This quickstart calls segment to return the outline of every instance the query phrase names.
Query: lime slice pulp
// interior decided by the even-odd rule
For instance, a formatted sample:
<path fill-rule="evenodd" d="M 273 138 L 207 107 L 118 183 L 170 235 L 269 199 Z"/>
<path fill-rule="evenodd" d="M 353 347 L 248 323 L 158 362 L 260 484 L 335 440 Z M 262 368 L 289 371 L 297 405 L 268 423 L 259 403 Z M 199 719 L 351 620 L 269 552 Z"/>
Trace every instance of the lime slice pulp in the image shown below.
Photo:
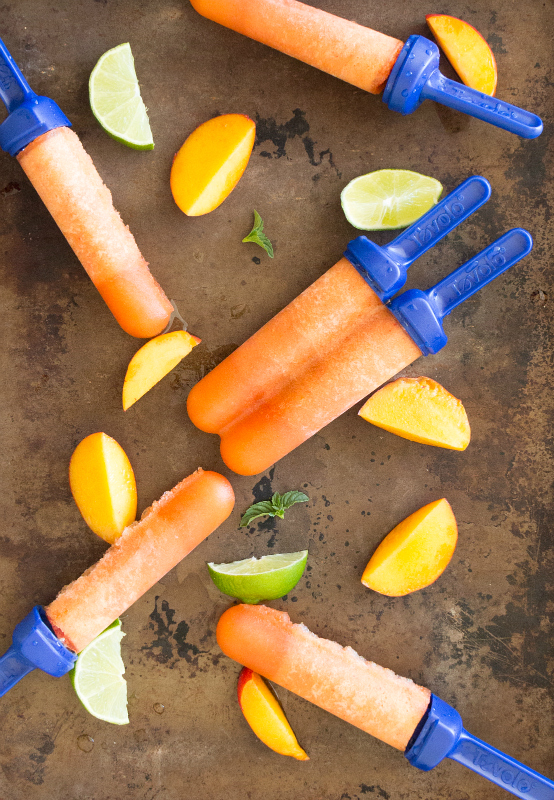
<path fill-rule="evenodd" d="M 92 71 L 89 82 L 89 96 L 91 108 L 95 117 L 106 132 L 118 141 L 134 149 L 153 149 L 154 145 L 146 108 L 140 94 L 140 90 L 129 43 L 124 43 L 103 54 Z"/>
<path fill-rule="evenodd" d="M 308 550 L 290 553 L 269 555 L 258 559 L 254 557 L 225 564 L 208 563 L 208 568 L 212 579 L 219 590 L 246 603 L 255 604 L 262 601 L 277 599 L 287 594 L 299 581 L 304 571 L 307 562 Z"/>
<path fill-rule="evenodd" d="M 123 725 L 129 722 L 127 710 L 127 684 L 123 676 L 125 669 L 121 656 L 121 640 L 125 634 L 121 631 L 121 623 L 118 619 L 80 652 L 71 674 L 73 685 L 80 701 L 91 714 L 99 719 L 115 724 Z"/>
<path fill-rule="evenodd" d="M 362 230 L 382 230 L 403 228 L 413 223 L 437 203 L 443 188 L 439 180 L 408 170 L 383 169 L 360 176 L 350 181 L 341 193 L 341 204 L 347 220 L 355 227 Z"/>

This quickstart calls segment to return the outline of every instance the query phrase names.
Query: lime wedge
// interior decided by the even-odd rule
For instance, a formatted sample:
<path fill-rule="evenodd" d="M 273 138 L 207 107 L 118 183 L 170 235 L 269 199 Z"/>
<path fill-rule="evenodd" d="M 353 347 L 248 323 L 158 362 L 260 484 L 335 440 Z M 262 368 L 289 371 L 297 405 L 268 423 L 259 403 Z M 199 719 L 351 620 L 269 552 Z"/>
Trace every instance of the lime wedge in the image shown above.
<path fill-rule="evenodd" d="M 436 204 L 443 188 L 439 180 L 408 170 L 383 169 L 360 176 L 348 183 L 341 193 L 341 204 L 348 222 L 355 227 L 362 230 L 382 230 L 403 228 L 414 222 Z"/>
<path fill-rule="evenodd" d="M 91 108 L 95 117 L 106 132 L 118 141 L 134 149 L 153 149 L 154 145 L 146 108 L 140 94 L 140 90 L 129 43 L 124 43 L 103 54 L 92 71 L 89 82 L 89 96 Z"/>
<path fill-rule="evenodd" d="M 262 601 L 277 599 L 287 594 L 299 581 L 304 571 L 308 555 L 308 550 L 297 552 L 265 556 L 259 559 L 254 557 L 225 564 L 208 563 L 208 568 L 212 579 L 220 591 L 245 603 L 255 604 Z"/>
<path fill-rule="evenodd" d="M 121 640 L 125 634 L 121 631 L 121 623 L 119 618 L 81 651 L 71 672 L 73 685 L 80 700 L 86 709 L 97 718 L 111 723 L 120 725 L 129 723 L 127 709 L 127 684 L 123 676 L 125 669 L 121 656 Z"/>

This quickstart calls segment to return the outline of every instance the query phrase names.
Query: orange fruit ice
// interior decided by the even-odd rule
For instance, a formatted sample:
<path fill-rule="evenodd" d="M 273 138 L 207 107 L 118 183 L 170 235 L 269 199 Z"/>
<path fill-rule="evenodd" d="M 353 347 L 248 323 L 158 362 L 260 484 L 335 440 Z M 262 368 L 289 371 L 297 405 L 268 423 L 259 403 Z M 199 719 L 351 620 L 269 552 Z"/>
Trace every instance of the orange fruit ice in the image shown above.
<path fill-rule="evenodd" d="M 175 156 L 170 175 L 170 185 L 175 202 L 183 212 L 189 216 L 197 216 L 205 214 L 217 208 L 231 192 L 243 174 L 251 154 L 255 138 L 255 123 L 244 114 L 227 114 L 208 120 L 191 133 Z"/>
<path fill-rule="evenodd" d="M 465 450 L 469 444 L 471 432 L 469 422 L 463 404 L 436 381 L 425 377 L 416 378 L 400 378 L 381 388 L 370 397 L 359 411 L 361 417 L 371 423 L 404 438 L 421 443 L 457 450 Z"/>
<path fill-rule="evenodd" d="M 245 667 L 240 674 L 237 689 L 239 704 L 246 720 L 258 738 L 271 749 L 278 753 L 303 761 L 310 759 L 300 746 L 276 697 L 260 675 Z"/>
<path fill-rule="evenodd" d="M 232 606 L 220 617 L 216 632 L 218 645 L 226 655 L 251 670 L 400 750 L 404 750 L 429 705 L 430 691 L 364 658 L 351 648 L 317 636 L 304 625 L 292 623 L 287 614 L 263 605 L 243 605 Z"/>
<path fill-rule="evenodd" d="M 405 519 L 390 532 L 380 544 L 365 569 L 361 581 L 367 587 L 387 596 L 402 596 L 423 588 L 434 582 L 443 572 L 452 558 L 457 543 L 457 524 L 449 503 L 444 498 L 426 505 Z"/>
<path fill-rule="evenodd" d="M 436 14 L 426 15 L 426 20 L 437 41 L 455 70 L 466 85 L 488 95 L 494 95 L 497 82 L 497 69 L 495 59 L 490 47 L 482 35 L 470 24 L 460 19 L 448 15 Z"/>
<path fill-rule="evenodd" d="M 60 127 L 42 134 L 19 153 L 17 159 L 102 297 L 119 324 L 127 333 L 138 338 L 149 338 L 162 332 L 170 319 L 173 306 L 151 273 L 132 234 L 113 205 L 111 193 L 102 181 L 90 157 L 84 149 L 77 135 L 68 127 Z"/>
<path fill-rule="evenodd" d="M 196 11 L 211 20 L 317 68 L 376 95 L 381 92 L 403 45 L 399 40 L 296 0 L 200 0 L 190 0 Z"/>
<path fill-rule="evenodd" d="M 54 632 L 67 647 L 78 653 L 83 649 L 210 534 L 228 518 L 234 506 L 234 493 L 229 481 L 222 475 L 199 468 L 146 509 L 139 520 L 129 526 L 98 562 L 89 568 L 77 579 L 63 588 L 45 611 Z"/>

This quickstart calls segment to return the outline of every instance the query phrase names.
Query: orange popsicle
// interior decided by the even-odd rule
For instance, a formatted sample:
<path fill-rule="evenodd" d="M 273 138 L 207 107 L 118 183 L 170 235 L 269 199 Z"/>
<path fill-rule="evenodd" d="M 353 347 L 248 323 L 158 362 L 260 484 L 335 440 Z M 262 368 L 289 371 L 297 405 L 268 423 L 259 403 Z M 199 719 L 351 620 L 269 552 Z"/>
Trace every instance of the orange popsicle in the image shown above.
<path fill-rule="evenodd" d="M 150 272 L 133 236 L 113 206 L 111 194 L 102 181 L 90 157 L 84 149 L 77 135 L 67 127 L 59 127 L 41 135 L 18 153 L 17 159 L 121 327 L 130 335 L 140 338 L 148 338 L 161 333 L 168 323 L 173 307 L 161 288 Z"/>
<path fill-rule="evenodd" d="M 416 344 L 347 259 L 343 258 L 198 383 L 190 392 L 187 405 L 191 421 L 202 430 L 221 435 L 221 454 L 227 466 L 239 474 L 248 475 L 260 473 L 311 436 L 421 355 Z"/>
<path fill-rule="evenodd" d="M 143 513 L 141 520 L 129 526 L 98 562 L 90 568 L 79 578 L 65 587 L 45 610 L 49 621 L 59 639 L 70 649 L 79 652 L 212 532 L 228 517 L 234 507 L 234 494 L 230 483 L 220 474 L 199 469 L 162 497 Z"/>
<path fill-rule="evenodd" d="M 292 623 L 288 615 L 265 606 L 239 605 L 227 610 L 220 618 L 217 628 L 217 641 L 224 653 L 241 664 L 396 748 L 404 750 L 428 706 L 431 694 L 429 690 L 374 663 L 367 661 L 349 647 L 344 648 L 335 642 L 320 638 L 308 630 L 305 625 Z"/>
<path fill-rule="evenodd" d="M 382 91 L 404 42 L 295 0 L 191 0 L 193 7 L 202 15 L 226 27 L 267 45 L 369 92 L 376 95 Z"/>

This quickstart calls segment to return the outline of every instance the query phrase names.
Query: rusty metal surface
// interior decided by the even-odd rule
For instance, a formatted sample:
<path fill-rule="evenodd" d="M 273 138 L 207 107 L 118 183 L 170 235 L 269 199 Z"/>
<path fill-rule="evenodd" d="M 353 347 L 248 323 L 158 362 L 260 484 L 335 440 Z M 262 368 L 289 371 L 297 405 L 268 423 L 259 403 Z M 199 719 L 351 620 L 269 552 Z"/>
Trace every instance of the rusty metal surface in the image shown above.
<path fill-rule="evenodd" d="M 553 197 L 548 181 L 553 5 L 537 0 L 475 4 L 452 0 L 447 11 L 474 23 L 494 47 L 499 67 L 498 96 L 545 116 L 548 131 L 532 143 L 428 103 L 408 119 L 392 113 L 378 99 L 203 19 L 183 0 L 18 0 L 1 6 L 1 34 L 35 90 L 55 98 L 71 119 L 156 275 L 203 343 L 169 376 L 125 414 L 120 409 L 121 379 L 138 344 L 119 329 L 17 164 L 4 153 L 0 159 L 0 246 L 3 335 L 1 400 L 2 468 L 0 555 L 0 636 L 3 650 L 15 625 L 36 602 L 45 603 L 103 553 L 104 544 L 89 532 L 72 502 L 66 474 L 70 455 L 83 436 L 102 429 L 120 442 L 134 464 L 141 510 L 199 465 L 228 473 L 238 497 L 233 517 L 125 614 L 123 649 L 130 695 L 130 725 L 118 728 L 91 718 L 76 700 L 68 677 L 57 681 L 35 671 L 0 701 L 0 796 L 2 800 L 223 799 L 308 800 L 415 799 L 490 800 L 508 795 L 454 763 L 445 762 L 428 775 L 414 770 L 396 751 L 294 696 L 280 692 L 289 719 L 311 760 L 304 764 L 273 754 L 252 735 L 235 700 L 237 665 L 220 654 L 213 634 L 218 617 L 228 604 L 211 583 L 204 563 L 310 547 L 309 570 L 291 595 L 275 604 L 312 629 L 426 685 L 460 710 L 468 730 L 552 777 L 552 574 L 551 319 L 548 234 Z M 406 167 L 436 176 L 448 191 L 471 173 L 485 174 L 494 188 L 490 203 L 411 269 L 410 285 L 427 286 L 513 225 L 529 228 L 536 241 L 531 255 L 450 317 L 446 350 L 405 370 L 405 374 L 432 376 L 465 402 L 472 426 L 472 443 L 464 454 L 416 444 L 371 427 L 352 410 L 266 473 L 254 479 L 230 475 L 219 458 L 217 440 L 195 429 L 186 418 L 185 398 L 194 382 L 337 260 L 354 231 L 345 221 L 338 200 L 341 188 L 354 176 L 382 167 Z M 173 154 L 194 126 L 220 112 L 245 112 L 257 120 L 257 145 L 242 182 L 219 209 L 203 218 L 186 218 L 172 202 L 167 179 Z M 405 598 L 389 599 L 363 589 L 359 575 L 376 545 L 397 522 L 428 501 L 447 496 L 459 521 L 459 543 L 450 566 L 435 585 Z M 153 153 L 132 152 L 106 136 L 92 117 L 87 98 L 87 77 L 102 51 L 130 40 L 156 141 Z M 318 5 L 401 38 L 426 30 L 419 0 L 384 5 L 360 0 L 318 0 Z M 255 499 L 293 488 L 304 488 L 311 503 L 291 509 L 284 521 L 263 521 L 246 531 L 238 528 L 240 513 Z M 275 246 L 275 260 L 240 239 L 248 232 L 254 207 L 260 212 Z"/>

